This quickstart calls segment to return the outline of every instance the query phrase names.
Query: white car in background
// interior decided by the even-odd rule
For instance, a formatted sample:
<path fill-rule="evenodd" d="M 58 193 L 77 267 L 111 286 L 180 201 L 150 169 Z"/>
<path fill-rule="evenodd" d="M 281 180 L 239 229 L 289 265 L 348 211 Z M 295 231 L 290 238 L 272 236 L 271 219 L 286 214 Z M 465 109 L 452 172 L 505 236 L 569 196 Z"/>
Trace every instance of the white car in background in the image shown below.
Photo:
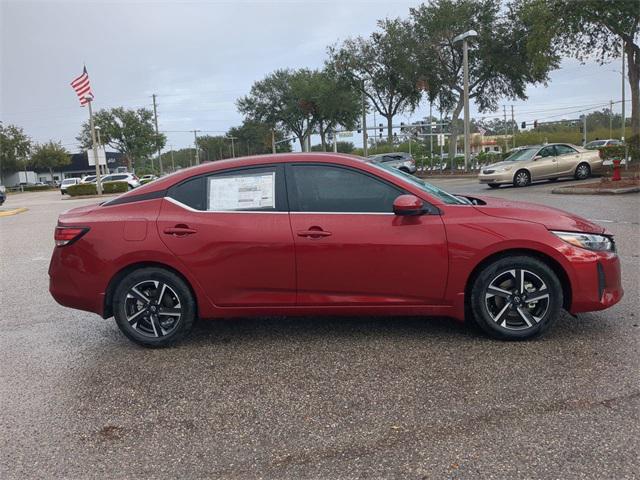
<path fill-rule="evenodd" d="M 139 187 L 140 183 L 138 177 L 131 173 L 116 173 L 108 175 L 101 177 L 101 183 L 112 182 L 127 182 L 130 190 Z"/>
<path fill-rule="evenodd" d="M 81 183 L 81 179 L 77 177 L 72 177 L 70 178 L 65 178 L 62 182 L 60 186 L 61 194 L 63 195 L 67 193 L 67 188 L 73 185 L 76 185 Z"/>
<path fill-rule="evenodd" d="M 88 175 L 83 178 L 80 183 L 83 184 L 95 183 L 96 181 L 96 176 L 94 175 Z"/>

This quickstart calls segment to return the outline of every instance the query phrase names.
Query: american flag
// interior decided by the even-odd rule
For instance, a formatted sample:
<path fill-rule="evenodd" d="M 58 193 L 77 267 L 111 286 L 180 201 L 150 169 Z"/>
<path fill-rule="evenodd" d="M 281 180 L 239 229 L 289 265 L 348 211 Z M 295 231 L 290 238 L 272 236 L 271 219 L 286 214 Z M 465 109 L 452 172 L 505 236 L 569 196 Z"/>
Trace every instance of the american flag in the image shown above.
<path fill-rule="evenodd" d="M 481 136 L 484 136 L 486 134 L 486 130 L 484 128 L 480 127 L 477 128 Z"/>
<path fill-rule="evenodd" d="M 71 82 L 71 86 L 75 91 L 79 99 L 81 106 L 85 106 L 89 100 L 85 97 L 89 96 L 92 101 L 94 96 L 91 88 L 88 73 L 85 65 L 82 74 Z"/>

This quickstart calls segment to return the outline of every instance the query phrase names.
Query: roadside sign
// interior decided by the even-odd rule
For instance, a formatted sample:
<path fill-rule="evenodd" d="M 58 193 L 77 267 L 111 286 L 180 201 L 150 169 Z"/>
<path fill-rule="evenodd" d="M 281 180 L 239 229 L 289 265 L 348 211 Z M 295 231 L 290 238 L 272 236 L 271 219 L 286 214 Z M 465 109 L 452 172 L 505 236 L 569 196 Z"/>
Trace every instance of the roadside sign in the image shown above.
<path fill-rule="evenodd" d="M 348 138 L 353 137 L 353 132 L 351 131 L 348 131 L 344 132 L 338 132 L 338 137 L 343 138 Z"/>
<path fill-rule="evenodd" d="M 105 165 L 107 164 L 106 157 L 106 153 L 104 147 L 99 147 L 97 150 L 98 159 L 99 165 Z M 89 149 L 87 150 L 88 162 L 89 166 L 95 166 L 95 162 L 94 158 L 93 149 Z"/>
<path fill-rule="evenodd" d="M 440 146 L 444 146 L 445 142 L 445 135 L 441 133 L 437 134 L 437 145 Z"/>

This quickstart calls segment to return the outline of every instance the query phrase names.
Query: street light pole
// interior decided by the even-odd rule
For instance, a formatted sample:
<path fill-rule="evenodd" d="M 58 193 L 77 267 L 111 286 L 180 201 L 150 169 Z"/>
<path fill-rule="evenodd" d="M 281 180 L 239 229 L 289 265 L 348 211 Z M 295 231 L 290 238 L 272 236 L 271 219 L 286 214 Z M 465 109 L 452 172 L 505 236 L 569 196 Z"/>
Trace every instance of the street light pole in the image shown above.
<path fill-rule="evenodd" d="M 622 68 L 621 72 L 622 82 L 622 101 L 621 108 L 622 120 L 621 139 L 623 143 L 625 140 L 625 64 L 624 45 L 623 41 L 622 58 Z"/>
<path fill-rule="evenodd" d="M 96 133 L 95 128 L 94 120 L 92 110 L 92 102 L 93 98 L 90 94 L 84 97 L 86 98 L 89 112 L 91 134 L 92 140 L 93 154 L 95 166 L 96 178 L 96 190 L 98 195 L 102 195 L 102 190 L 97 149 Z"/>
<path fill-rule="evenodd" d="M 464 147 L 465 153 L 464 158 L 464 167 L 465 173 L 468 169 L 470 153 L 469 151 L 470 145 L 469 110 L 469 78 L 468 55 L 468 39 L 475 37 L 479 34 L 474 30 L 470 30 L 452 39 L 454 43 L 461 41 L 463 42 L 463 80 L 464 112 Z"/>
<path fill-rule="evenodd" d="M 99 148 L 102 148 L 101 136 L 100 134 L 101 128 L 98 126 L 96 126 L 95 129 L 97 133 L 97 139 Z M 107 168 L 106 163 L 106 151 L 105 154 L 105 164 L 103 170 L 104 173 L 107 174 L 106 169 Z"/>

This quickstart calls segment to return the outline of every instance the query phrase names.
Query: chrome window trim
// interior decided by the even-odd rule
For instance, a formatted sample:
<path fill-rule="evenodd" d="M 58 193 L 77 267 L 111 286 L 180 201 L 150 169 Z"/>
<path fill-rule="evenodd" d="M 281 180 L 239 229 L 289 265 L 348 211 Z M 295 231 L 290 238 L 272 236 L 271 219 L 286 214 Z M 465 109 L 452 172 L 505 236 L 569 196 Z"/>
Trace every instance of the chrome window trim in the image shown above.
<path fill-rule="evenodd" d="M 163 196 L 164 199 L 186 210 L 197 213 L 215 213 L 238 214 L 294 214 L 298 215 L 303 214 L 311 214 L 315 215 L 319 214 L 328 215 L 396 215 L 391 212 L 387 213 L 383 212 L 297 212 L 256 210 L 224 210 L 220 211 L 202 210 L 198 210 L 191 207 L 168 196 Z"/>

